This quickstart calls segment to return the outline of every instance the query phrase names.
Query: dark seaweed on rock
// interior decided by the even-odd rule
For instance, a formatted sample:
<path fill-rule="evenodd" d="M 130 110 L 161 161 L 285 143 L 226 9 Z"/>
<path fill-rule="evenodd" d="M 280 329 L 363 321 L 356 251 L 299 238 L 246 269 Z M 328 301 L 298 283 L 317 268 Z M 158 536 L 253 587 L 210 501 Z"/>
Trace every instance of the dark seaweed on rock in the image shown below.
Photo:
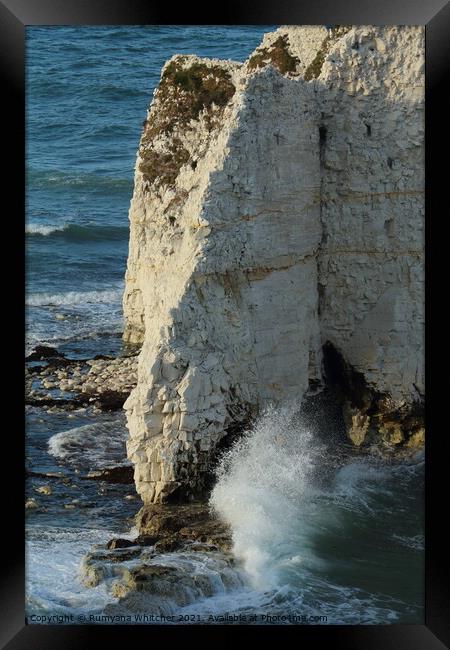
<path fill-rule="evenodd" d="M 301 61 L 289 52 L 289 42 L 288 37 L 284 35 L 275 40 L 271 46 L 259 49 L 257 54 L 255 54 L 249 59 L 248 66 L 249 71 L 261 68 L 271 64 L 279 70 L 283 74 L 289 73 L 296 74 L 297 70 L 297 66 Z"/>
<path fill-rule="evenodd" d="M 318 78 L 322 70 L 323 64 L 327 55 L 330 50 L 332 45 L 343 36 L 351 29 L 351 26 L 335 26 L 329 30 L 329 32 L 323 41 L 320 48 L 315 57 L 306 69 L 304 75 L 305 80 L 308 81 Z"/>
<path fill-rule="evenodd" d="M 388 395 L 374 390 L 366 381 L 363 374 L 357 371 L 346 361 L 343 356 L 330 342 L 326 342 L 323 348 L 324 362 L 324 367 L 329 387 L 336 389 L 336 396 L 341 405 L 343 415 L 347 430 L 347 436 L 356 446 L 375 444 L 381 440 L 388 445 L 416 449 L 424 444 L 425 428 L 425 416 L 424 403 L 421 395 L 416 402 L 401 406 L 394 404 Z"/>
<path fill-rule="evenodd" d="M 37 345 L 34 349 L 25 359 L 25 361 L 35 361 L 51 359 L 63 359 L 65 355 L 57 350 L 57 349 L 49 346 L 43 345 Z"/>
<path fill-rule="evenodd" d="M 213 105 L 223 109 L 235 93 L 235 87 L 231 81 L 230 74 L 218 65 L 208 65 L 197 62 L 188 67 L 183 67 L 186 61 L 185 57 L 179 57 L 167 66 L 163 74 L 155 97 L 157 102 L 144 126 L 139 152 L 141 159 L 139 167 L 146 181 L 159 187 L 173 185 L 182 166 L 189 161 L 190 156 L 179 137 L 170 135 L 189 130 L 191 121 L 199 120 L 200 112 L 204 112 L 209 132 L 218 125 L 220 112 L 212 111 Z M 154 148 L 154 140 L 161 135 L 168 136 L 168 141 L 163 151 L 159 151 Z"/>

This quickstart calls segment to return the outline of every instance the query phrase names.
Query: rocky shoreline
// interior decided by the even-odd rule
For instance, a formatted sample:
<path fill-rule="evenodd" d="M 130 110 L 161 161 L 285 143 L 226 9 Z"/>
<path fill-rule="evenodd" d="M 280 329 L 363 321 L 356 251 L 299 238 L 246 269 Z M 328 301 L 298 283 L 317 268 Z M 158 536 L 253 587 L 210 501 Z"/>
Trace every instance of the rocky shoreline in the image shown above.
<path fill-rule="evenodd" d="M 97 546 L 83 558 L 81 569 L 81 580 L 86 587 L 96 587 L 103 582 L 112 596 L 118 600 L 104 609 L 105 614 L 143 613 L 162 614 L 170 613 L 173 605 L 186 605 L 203 596 L 212 595 L 218 575 L 224 588 L 235 587 L 238 581 L 238 574 L 235 569 L 236 561 L 231 552 L 231 531 L 225 523 L 219 520 L 205 503 L 179 505 L 163 505 L 157 504 L 145 506 L 138 512 L 135 519 L 139 534 L 135 539 L 113 538 L 104 546 Z M 191 565 L 193 554 L 198 555 L 204 570 L 193 572 Z M 216 575 L 213 582 L 207 564 L 214 564 Z M 171 560 L 174 551 L 178 560 L 175 566 Z"/>
<path fill-rule="evenodd" d="M 40 406 L 49 411 L 60 408 L 72 409 L 90 406 L 99 411 L 113 411 L 121 408 L 137 381 L 137 353 L 115 358 L 99 355 L 92 359 L 70 359 L 56 349 L 46 346 L 38 346 L 26 359 L 27 365 L 25 371 L 25 403 L 34 406 Z"/>
<path fill-rule="evenodd" d="M 186 604 L 202 594 L 208 594 L 212 587 L 208 585 L 208 571 L 192 577 L 190 570 L 168 565 L 166 561 L 175 550 L 179 554 L 195 552 L 205 565 L 212 561 L 225 585 L 234 586 L 237 578 L 233 569 L 235 562 L 231 552 L 232 541 L 229 527 L 215 516 L 206 502 L 184 504 L 145 505 L 134 517 L 136 534 L 134 539 L 112 538 L 106 545 L 97 545 L 83 558 L 81 566 L 81 580 L 86 587 L 95 587 L 104 581 L 116 602 L 108 606 L 108 611 L 138 611 L 164 613 L 171 603 Z M 136 383 L 137 353 L 115 358 L 98 355 L 93 359 L 70 359 L 56 349 L 46 346 L 38 346 L 26 359 L 25 380 L 25 401 L 28 406 L 43 408 L 48 414 L 67 411 L 97 414 L 119 411 Z M 69 484 L 71 479 L 58 472 L 35 472 L 27 469 L 27 477 L 44 480 L 46 484 L 34 489 L 35 495 L 28 494 L 25 505 L 27 511 L 47 512 L 48 508 L 38 498 L 50 498 L 54 491 L 52 483 L 62 481 Z M 93 470 L 79 475 L 79 479 L 105 483 L 134 484 L 133 467 L 128 465 Z M 66 503 L 65 508 L 77 506 Z"/>

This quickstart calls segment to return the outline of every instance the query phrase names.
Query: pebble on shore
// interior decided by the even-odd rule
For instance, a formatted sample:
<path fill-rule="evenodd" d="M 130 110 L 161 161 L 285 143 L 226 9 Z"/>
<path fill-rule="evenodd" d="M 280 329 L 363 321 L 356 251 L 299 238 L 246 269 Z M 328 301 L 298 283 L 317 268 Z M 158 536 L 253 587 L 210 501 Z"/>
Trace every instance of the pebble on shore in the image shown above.
<path fill-rule="evenodd" d="M 45 485 L 34 489 L 36 490 L 35 491 L 41 494 L 48 496 L 52 495 L 53 492 L 51 486 L 47 485 Z"/>

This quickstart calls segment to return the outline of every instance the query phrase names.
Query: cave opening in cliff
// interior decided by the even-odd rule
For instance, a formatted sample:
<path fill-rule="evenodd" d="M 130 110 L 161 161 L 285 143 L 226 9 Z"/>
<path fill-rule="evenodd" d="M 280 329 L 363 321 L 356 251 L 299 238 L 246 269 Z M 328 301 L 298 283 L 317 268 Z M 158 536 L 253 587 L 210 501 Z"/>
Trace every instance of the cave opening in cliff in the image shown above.
<path fill-rule="evenodd" d="M 327 386 L 337 391 L 342 402 L 346 399 L 353 405 L 360 408 L 366 403 L 368 389 L 363 375 L 355 370 L 344 358 L 331 342 L 327 341 L 323 347 L 323 364 L 326 381 Z"/>
<path fill-rule="evenodd" d="M 320 125 L 322 126 L 319 126 L 319 156 L 320 166 L 322 167 L 324 166 L 325 158 L 325 150 L 327 139 L 327 129 L 324 125 Z"/>

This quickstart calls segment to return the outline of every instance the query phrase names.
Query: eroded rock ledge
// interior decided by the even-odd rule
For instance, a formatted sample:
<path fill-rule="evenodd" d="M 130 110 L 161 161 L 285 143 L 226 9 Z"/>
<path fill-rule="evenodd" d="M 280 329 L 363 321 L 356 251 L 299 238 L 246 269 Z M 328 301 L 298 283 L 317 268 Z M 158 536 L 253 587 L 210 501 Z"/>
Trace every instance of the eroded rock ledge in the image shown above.
<path fill-rule="evenodd" d="M 101 583 L 117 601 L 107 606 L 103 613 L 116 613 L 137 612 L 165 614 L 171 613 L 174 605 L 186 605 L 199 598 L 212 595 L 219 587 L 223 589 L 234 588 L 241 584 L 239 574 L 235 569 L 236 561 L 231 554 L 231 534 L 227 525 L 217 519 L 206 504 L 197 503 L 174 506 L 155 504 L 144 506 L 136 516 L 136 523 L 141 533 L 134 539 L 113 538 L 106 546 L 97 546 L 84 557 L 81 566 L 81 579 L 86 586 L 94 587 Z M 177 550 L 176 557 L 170 554 Z"/>
<path fill-rule="evenodd" d="M 254 415 L 267 403 L 301 398 L 326 384 L 323 351 L 329 343 L 354 375 L 362 378 L 368 397 L 358 402 L 349 393 L 343 399 L 349 437 L 358 445 L 377 438 L 389 444 L 419 444 L 423 438 L 422 408 L 424 391 L 423 345 L 424 31 L 421 27 L 343 27 L 328 30 L 323 27 L 288 27 L 269 34 L 245 64 L 175 55 L 165 66 L 146 121 L 138 153 L 130 215 L 130 246 L 124 300 L 126 342 L 142 343 L 136 385 L 125 404 L 130 434 L 127 453 L 134 464 L 136 488 L 146 504 L 196 494 L 210 465 L 212 454 L 231 426 Z"/>

